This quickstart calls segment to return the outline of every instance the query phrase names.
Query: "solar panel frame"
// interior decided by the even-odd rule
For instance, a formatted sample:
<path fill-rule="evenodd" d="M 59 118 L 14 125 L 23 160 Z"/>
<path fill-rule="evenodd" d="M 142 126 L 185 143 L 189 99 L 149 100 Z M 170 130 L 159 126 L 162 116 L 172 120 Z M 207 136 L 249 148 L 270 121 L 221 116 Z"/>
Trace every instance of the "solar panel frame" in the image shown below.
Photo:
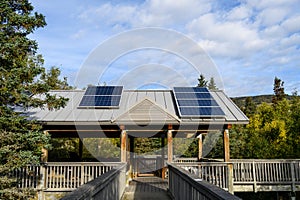
<path fill-rule="evenodd" d="M 79 104 L 78 108 L 101 108 L 105 109 L 112 108 L 119 108 L 119 106 L 121 99 L 123 88 L 123 86 L 89 86 L 86 90 Z"/>
<path fill-rule="evenodd" d="M 225 114 L 222 109 L 218 104 L 207 88 L 203 87 L 174 87 L 173 90 L 176 103 L 180 117 L 184 118 L 186 117 L 193 118 L 197 117 L 202 118 L 224 118 Z"/>
<path fill-rule="evenodd" d="M 178 93 L 201 93 L 199 92 L 209 93 L 209 90 L 205 87 L 174 87 L 174 92 L 176 93 L 180 92 Z"/>
<path fill-rule="evenodd" d="M 84 95 L 90 95 L 94 96 L 99 95 L 121 95 L 123 88 L 123 86 L 89 86 L 86 91 Z"/>

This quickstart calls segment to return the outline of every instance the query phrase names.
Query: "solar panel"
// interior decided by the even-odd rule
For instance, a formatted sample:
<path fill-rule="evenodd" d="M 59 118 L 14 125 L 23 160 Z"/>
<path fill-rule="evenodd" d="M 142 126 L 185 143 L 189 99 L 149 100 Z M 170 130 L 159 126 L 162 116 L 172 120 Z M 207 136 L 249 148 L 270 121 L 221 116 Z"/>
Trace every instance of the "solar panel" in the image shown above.
<path fill-rule="evenodd" d="M 206 93 L 210 91 L 205 87 L 174 87 L 174 91 L 175 93 L 180 92 L 189 93 L 193 93 L 198 92 L 196 93 L 202 92 L 206 92 Z"/>
<path fill-rule="evenodd" d="M 180 111 L 181 115 L 192 116 L 200 116 L 204 117 L 219 116 L 219 115 L 223 116 L 224 114 L 224 113 L 220 107 L 180 107 Z"/>
<path fill-rule="evenodd" d="M 88 87 L 85 93 L 85 95 L 120 95 L 122 91 L 123 87 L 121 86 L 92 86 Z"/>
<path fill-rule="evenodd" d="M 188 100 L 184 99 L 181 99 L 177 100 L 179 106 L 191 106 L 195 107 L 200 106 L 218 106 L 217 102 L 215 100 L 207 99 L 204 100 L 202 99 Z"/>
<path fill-rule="evenodd" d="M 174 87 L 174 89 L 173 89 L 179 114 L 182 117 L 202 117 L 206 118 L 211 117 L 225 117 L 225 114 L 212 95 L 208 89 L 204 87 Z"/>
<path fill-rule="evenodd" d="M 79 107 L 80 108 L 92 107 L 93 108 L 117 108 L 119 105 L 123 88 L 122 86 L 89 86 L 86 91 L 80 102 Z"/>
<path fill-rule="evenodd" d="M 97 107 L 102 106 L 106 107 L 113 106 L 119 106 L 120 98 L 120 96 L 83 96 L 82 100 L 79 105 L 79 106 L 90 107 Z"/>
<path fill-rule="evenodd" d="M 210 93 L 209 92 L 205 93 L 182 93 L 176 92 L 178 93 L 175 93 L 176 98 L 179 99 L 212 99 L 212 97 Z"/>

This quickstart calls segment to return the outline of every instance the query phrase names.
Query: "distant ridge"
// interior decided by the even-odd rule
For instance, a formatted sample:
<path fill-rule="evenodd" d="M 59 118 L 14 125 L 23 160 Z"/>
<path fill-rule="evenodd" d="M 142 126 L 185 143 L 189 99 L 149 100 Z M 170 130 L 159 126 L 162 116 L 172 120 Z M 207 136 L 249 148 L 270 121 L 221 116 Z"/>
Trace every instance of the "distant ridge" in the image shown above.
<path fill-rule="evenodd" d="M 254 104 L 257 105 L 258 105 L 264 102 L 268 103 L 272 103 L 272 97 L 275 95 L 268 94 L 270 95 L 265 95 L 249 96 L 237 97 L 233 97 L 231 98 L 238 107 L 241 108 L 245 106 L 245 102 L 248 97 L 251 97 Z M 291 95 L 287 95 L 286 97 L 289 101 L 290 99 L 291 101 L 292 97 Z"/>

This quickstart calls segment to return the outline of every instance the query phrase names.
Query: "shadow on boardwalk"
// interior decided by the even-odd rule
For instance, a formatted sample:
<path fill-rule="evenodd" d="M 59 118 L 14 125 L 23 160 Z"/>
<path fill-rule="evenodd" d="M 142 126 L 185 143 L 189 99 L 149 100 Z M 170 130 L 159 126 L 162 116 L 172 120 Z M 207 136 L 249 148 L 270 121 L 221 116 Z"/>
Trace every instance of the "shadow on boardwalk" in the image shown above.
<path fill-rule="evenodd" d="M 151 199 L 159 200 L 157 199 L 164 200 L 169 200 L 171 199 L 168 194 L 167 191 L 168 187 L 168 183 L 167 181 L 157 177 L 138 177 L 130 182 L 129 187 L 127 187 L 123 196 L 122 200 L 153 200 Z"/>

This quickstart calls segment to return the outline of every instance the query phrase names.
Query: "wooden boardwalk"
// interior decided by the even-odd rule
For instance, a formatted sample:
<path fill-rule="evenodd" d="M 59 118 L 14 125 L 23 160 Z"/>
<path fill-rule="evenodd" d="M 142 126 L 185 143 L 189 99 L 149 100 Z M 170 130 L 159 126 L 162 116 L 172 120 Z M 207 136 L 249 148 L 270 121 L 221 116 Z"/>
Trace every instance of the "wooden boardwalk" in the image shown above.
<path fill-rule="evenodd" d="M 168 187 L 168 183 L 167 180 L 162 180 L 161 178 L 155 177 L 138 177 L 131 181 L 129 185 L 125 190 L 125 192 L 122 198 L 122 200 L 158 200 L 169 200 L 171 199 L 168 194 L 167 191 Z"/>

